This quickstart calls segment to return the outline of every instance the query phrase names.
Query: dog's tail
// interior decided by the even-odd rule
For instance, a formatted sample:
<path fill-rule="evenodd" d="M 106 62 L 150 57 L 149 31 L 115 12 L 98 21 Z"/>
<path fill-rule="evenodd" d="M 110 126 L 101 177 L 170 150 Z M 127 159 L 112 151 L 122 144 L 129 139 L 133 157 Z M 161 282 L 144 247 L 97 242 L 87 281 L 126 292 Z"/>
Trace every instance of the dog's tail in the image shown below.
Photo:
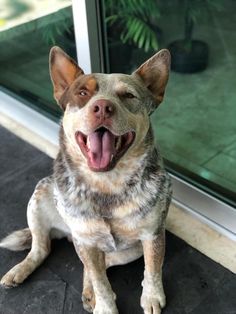
<path fill-rule="evenodd" d="M 32 236 L 29 228 L 24 228 L 26 229 L 19 230 L 12 233 L 0 241 L 0 248 L 5 248 L 14 251 L 21 251 L 26 249 L 30 249 L 31 247 L 32 240 Z"/>

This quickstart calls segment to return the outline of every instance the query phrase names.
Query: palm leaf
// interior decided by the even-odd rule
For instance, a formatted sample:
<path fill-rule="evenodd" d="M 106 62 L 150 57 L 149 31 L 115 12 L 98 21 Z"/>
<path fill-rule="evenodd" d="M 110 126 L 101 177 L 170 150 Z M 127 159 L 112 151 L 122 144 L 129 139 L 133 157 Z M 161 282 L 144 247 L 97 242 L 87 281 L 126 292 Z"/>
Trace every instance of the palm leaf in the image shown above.
<path fill-rule="evenodd" d="M 130 16 L 127 20 L 124 30 L 121 35 L 121 39 L 123 43 L 132 42 L 138 46 L 138 48 L 144 49 L 147 53 L 150 49 L 158 49 L 158 43 L 155 32 L 151 29 L 151 27 L 141 20 L 136 17 L 132 16 Z"/>
<path fill-rule="evenodd" d="M 106 23 L 113 26 L 115 22 L 118 27 L 124 30 L 120 34 L 120 40 L 124 43 L 133 43 L 138 47 L 147 51 L 151 49 L 158 49 L 158 44 L 157 37 L 155 33 L 154 29 L 156 22 L 160 15 L 157 5 L 156 0 L 149 0 L 148 2 L 145 0 L 121 0 L 116 3 L 117 5 L 114 11 L 114 2 L 111 0 L 106 0 L 106 5 L 110 5 L 112 7 L 108 8 L 106 6 L 107 12 L 114 12 L 106 18 Z"/>

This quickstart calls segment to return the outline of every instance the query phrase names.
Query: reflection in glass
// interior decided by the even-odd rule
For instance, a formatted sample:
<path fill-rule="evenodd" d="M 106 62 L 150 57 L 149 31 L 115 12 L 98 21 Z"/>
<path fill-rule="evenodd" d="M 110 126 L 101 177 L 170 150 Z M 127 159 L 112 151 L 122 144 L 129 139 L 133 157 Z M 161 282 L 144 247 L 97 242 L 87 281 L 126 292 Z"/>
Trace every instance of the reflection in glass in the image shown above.
<path fill-rule="evenodd" d="M 0 66 L 2 70 L 0 72 L 0 84 L 9 91 L 14 92 L 23 99 L 29 101 L 38 110 L 46 111 L 51 114 L 59 116 L 60 112 L 53 99 L 52 95 L 52 91 L 48 68 L 48 56 L 50 48 L 56 44 L 60 46 L 72 56 L 76 58 L 72 12 L 70 0 L 42 0 L 38 1 L 26 0 L 1 0 L 0 21 Z"/>

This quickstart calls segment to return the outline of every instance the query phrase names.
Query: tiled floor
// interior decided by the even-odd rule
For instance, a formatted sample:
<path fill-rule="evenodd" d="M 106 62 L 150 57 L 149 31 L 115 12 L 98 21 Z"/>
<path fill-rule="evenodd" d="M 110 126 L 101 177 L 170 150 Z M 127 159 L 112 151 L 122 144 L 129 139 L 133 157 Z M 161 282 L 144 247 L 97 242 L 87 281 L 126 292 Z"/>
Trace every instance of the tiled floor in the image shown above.
<path fill-rule="evenodd" d="M 236 314 L 236 300 L 235 296 L 236 286 L 235 275 L 225 269 L 187 245 L 182 241 L 168 233 L 167 238 L 167 249 L 163 274 L 164 285 L 167 298 L 167 307 L 163 310 L 163 314 Z M 53 242 L 52 253 L 39 269 L 34 272 L 21 286 L 11 289 L 0 288 L 0 314 L 80 314 L 85 313 L 82 307 L 81 299 L 82 279 L 82 266 L 71 243 L 62 240 Z M 39 179 L 52 172 L 52 160 L 28 144 L 19 139 L 0 126 L 0 145 L 1 149 L 0 160 L 1 167 L 0 180 L 0 239 L 14 230 L 26 227 L 26 205 L 35 185 Z M 141 292 L 141 283 L 143 275 L 143 258 L 125 266 L 108 269 L 108 275 L 114 290 L 117 295 L 117 302 L 120 314 L 137 314 L 142 313 L 139 303 Z M 25 257 L 26 252 L 12 252 L 5 250 L 0 250 L 0 276 Z"/>

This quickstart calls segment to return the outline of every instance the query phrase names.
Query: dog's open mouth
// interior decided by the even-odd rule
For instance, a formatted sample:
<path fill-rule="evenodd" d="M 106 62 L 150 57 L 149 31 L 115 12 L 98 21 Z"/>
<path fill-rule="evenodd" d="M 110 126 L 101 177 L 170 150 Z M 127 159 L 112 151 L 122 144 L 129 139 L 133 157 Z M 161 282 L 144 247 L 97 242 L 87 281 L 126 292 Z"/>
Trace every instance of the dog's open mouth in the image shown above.
<path fill-rule="evenodd" d="M 103 126 L 92 133 L 88 135 L 86 135 L 81 132 L 76 132 L 76 139 L 82 152 L 87 159 L 89 168 L 94 171 L 108 171 L 112 169 L 120 158 L 126 152 L 133 142 L 135 137 L 135 132 L 130 131 L 120 136 L 117 136 Z"/>

